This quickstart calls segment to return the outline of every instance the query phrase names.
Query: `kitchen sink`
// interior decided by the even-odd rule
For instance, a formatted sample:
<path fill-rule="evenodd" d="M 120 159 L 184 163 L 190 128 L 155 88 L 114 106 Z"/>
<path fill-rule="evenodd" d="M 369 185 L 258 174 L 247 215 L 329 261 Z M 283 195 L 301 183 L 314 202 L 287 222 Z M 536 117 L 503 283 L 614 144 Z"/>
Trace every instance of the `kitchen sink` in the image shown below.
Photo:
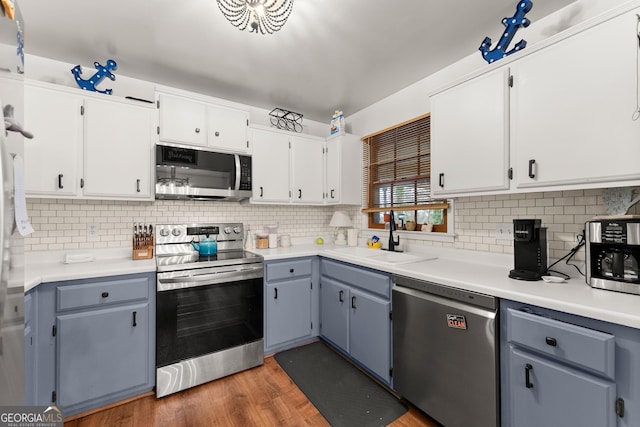
<path fill-rule="evenodd" d="M 363 260 L 367 260 L 395 265 L 430 260 L 435 258 L 399 252 L 391 252 L 380 250 L 358 247 L 346 247 L 344 248 L 336 248 L 328 249 L 327 252 L 351 258 Z"/>

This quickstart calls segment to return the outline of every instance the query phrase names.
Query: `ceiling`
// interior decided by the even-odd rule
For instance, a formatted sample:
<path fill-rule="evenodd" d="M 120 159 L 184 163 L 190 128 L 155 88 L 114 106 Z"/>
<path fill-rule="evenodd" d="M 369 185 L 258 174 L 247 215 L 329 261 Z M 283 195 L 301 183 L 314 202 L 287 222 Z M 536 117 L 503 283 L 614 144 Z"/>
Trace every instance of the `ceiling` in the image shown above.
<path fill-rule="evenodd" d="M 393 1 L 295 0 L 293 10 L 285 26 L 278 33 L 263 35 L 238 30 L 223 18 L 215 0 L 121 0 L 99 1 L 75 0 L 18 0 L 25 24 L 25 48 L 27 53 L 91 67 L 94 61 L 103 62 L 113 58 L 118 64 L 118 74 L 194 91 L 266 109 L 277 107 L 301 113 L 306 119 L 328 122 L 334 110 L 341 109 L 348 116 L 414 83 L 448 65 L 478 51 L 479 46 L 485 36 L 498 40 L 504 28 L 500 20 L 515 13 L 516 0 L 397 0 Z M 571 3 L 574 0 L 534 0 L 534 6 L 526 16 L 533 22 Z"/>

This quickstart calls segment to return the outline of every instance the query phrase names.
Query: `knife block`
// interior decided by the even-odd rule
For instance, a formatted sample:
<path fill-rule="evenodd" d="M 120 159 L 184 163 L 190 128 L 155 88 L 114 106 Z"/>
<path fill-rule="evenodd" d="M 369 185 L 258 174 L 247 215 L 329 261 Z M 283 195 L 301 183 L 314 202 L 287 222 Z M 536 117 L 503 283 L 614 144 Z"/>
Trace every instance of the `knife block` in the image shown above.
<path fill-rule="evenodd" d="M 135 245 L 135 238 L 133 244 L 132 259 L 134 260 L 149 259 L 153 258 L 153 249 L 154 247 L 153 242 L 154 240 L 152 236 L 147 243 L 143 245 L 137 246 Z"/>

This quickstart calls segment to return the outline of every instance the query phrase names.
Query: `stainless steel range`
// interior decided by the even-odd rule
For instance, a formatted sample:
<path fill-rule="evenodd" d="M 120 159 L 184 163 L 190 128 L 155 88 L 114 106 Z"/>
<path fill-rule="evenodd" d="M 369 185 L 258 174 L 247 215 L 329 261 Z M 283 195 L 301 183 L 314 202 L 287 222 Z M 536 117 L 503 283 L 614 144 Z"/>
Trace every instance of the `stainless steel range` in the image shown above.
<path fill-rule="evenodd" d="M 264 351 L 263 332 L 263 257 L 243 251 L 243 225 L 238 223 L 179 225 L 156 225 L 157 288 L 156 379 L 156 396 L 160 397 L 204 383 L 239 371 L 263 364 Z M 191 243 L 213 239 L 217 240 L 217 254 L 208 256 L 201 256 Z"/>

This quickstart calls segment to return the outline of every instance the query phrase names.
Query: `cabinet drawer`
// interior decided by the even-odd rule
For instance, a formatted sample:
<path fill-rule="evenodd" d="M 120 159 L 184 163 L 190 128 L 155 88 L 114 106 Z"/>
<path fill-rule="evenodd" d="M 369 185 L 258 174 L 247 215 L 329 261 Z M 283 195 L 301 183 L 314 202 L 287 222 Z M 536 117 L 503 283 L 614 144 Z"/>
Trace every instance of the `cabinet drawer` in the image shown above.
<path fill-rule="evenodd" d="M 267 282 L 297 277 L 310 276 L 312 272 L 312 259 L 301 259 L 297 260 L 289 260 L 281 262 L 266 263 L 266 278 Z"/>
<path fill-rule="evenodd" d="M 149 287 L 148 278 L 137 278 L 117 280 L 110 280 L 92 283 L 64 286 L 57 287 L 57 311 L 77 309 L 131 301 L 145 300 L 149 298 Z"/>
<path fill-rule="evenodd" d="M 384 297 L 388 299 L 390 298 L 391 281 L 389 276 L 382 273 L 377 273 L 363 268 L 328 260 L 322 258 L 321 267 L 321 275 L 331 277 L 345 283 Z"/>
<path fill-rule="evenodd" d="M 508 309 L 507 316 L 507 339 L 511 343 L 534 350 L 570 364 L 582 367 L 604 375 L 613 379 L 615 375 L 615 339 L 613 335 L 525 312 L 512 309 Z"/>

